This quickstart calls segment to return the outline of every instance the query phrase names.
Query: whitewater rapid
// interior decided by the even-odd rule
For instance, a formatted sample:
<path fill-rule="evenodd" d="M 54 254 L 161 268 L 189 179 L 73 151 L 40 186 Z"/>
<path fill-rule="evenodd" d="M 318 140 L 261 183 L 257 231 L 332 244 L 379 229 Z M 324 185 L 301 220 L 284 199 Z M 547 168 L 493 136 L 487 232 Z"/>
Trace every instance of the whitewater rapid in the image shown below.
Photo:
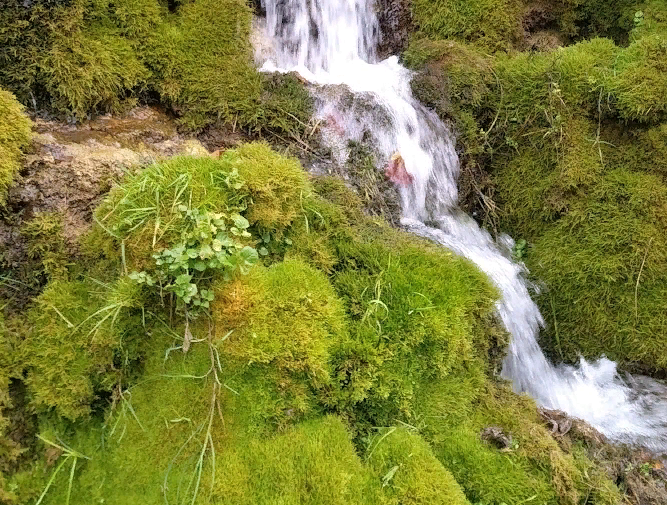
<path fill-rule="evenodd" d="M 540 349 L 537 338 L 544 321 L 530 294 L 524 265 L 513 261 L 510 252 L 514 242 L 506 235 L 495 240 L 457 207 L 459 163 L 452 132 L 436 115 L 413 98 L 410 86 L 411 72 L 400 65 L 396 55 L 378 62 L 375 50 L 381 36 L 373 0 L 262 0 L 266 11 L 263 46 L 256 54 L 264 71 L 295 71 L 313 84 L 318 106 L 316 117 L 323 121 L 323 137 L 339 160 L 344 162 L 348 142 L 364 140 L 373 146 L 382 164 L 398 151 L 414 181 L 409 188 L 401 188 L 402 224 L 411 232 L 434 241 L 471 260 L 484 272 L 499 289 L 501 297 L 497 304 L 498 314 L 512 337 L 501 375 L 512 381 L 515 391 L 528 393 L 543 407 L 562 410 L 575 417 L 584 419 L 614 441 L 640 445 L 658 451 L 667 451 L 667 388 L 647 377 L 620 377 L 613 362 L 605 358 L 592 363 L 582 359 L 578 367 L 551 364 Z M 356 99 L 342 99 L 351 92 Z"/>

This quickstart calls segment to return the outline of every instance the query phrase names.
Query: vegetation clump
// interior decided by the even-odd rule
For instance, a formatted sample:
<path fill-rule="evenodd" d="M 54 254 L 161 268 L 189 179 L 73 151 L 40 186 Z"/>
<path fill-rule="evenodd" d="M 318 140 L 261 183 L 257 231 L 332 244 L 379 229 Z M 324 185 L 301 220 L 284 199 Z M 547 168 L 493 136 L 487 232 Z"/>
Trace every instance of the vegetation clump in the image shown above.
<path fill-rule="evenodd" d="M 9 92 L 0 89 L 0 205 L 4 202 L 7 190 L 20 167 L 20 161 L 22 154 L 22 149 L 28 146 L 31 138 L 31 121 L 23 113 L 23 108 Z"/>

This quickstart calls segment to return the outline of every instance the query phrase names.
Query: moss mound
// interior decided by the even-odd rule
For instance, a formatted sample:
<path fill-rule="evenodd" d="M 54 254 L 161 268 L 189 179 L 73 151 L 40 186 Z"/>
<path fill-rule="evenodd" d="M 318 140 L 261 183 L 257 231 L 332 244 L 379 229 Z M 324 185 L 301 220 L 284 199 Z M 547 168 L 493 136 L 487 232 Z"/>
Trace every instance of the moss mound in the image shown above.
<path fill-rule="evenodd" d="M 262 143 L 225 152 L 221 158 L 179 158 L 155 165 L 125 179 L 96 211 L 96 227 L 85 240 L 83 261 L 69 268 L 64 278 L 52 278 L 21 323 L 13 320 L 11 333 L 3 326 L 3 342 L 20 349 L 9 368 L 27 387 L 29 405 L 38 415 L 40 441 L 31 442 L 40 449 L 16 467 L 3 467 L 8 503 L 97 503 L 312 503 L 425 504 L 514 503 L 536 496 L 540 503 L 576 503 L 592 486 L 583 469 L 597 468 L 583 455 L 581 468 L 556 444 L 537 418 L 534 404 L 499 385 L 493 375 L 507 338 L 492 316 L 496 293 L 475 266 L 443 249 L 396 230 L 361 213 L 360 200 L 339 181 L 326 178 L 308 181 L 298 164 L 275 153 Z M 480 435 L 490 423 L 511 434 L 516 443 L 503 453 Z M 591 495 L 594 504 L 614 503 L 613 498 Z M 260 265 L 246 254 L 249 249 L 264 256 Z"/>
<path fill-rule="evenodd" d="M 477 43 L 492 50 L 507 50 L 520 40 L 520 23 L 522 4 L 521 0 L 506 0 L 500 1 L 476 0 L 472 1 L 456 0 L 449 0 L 442 2 L 433 2 L 426 0 L 416 0 L 413 5 L 414 19 L 421 33 L 434 40 L 453 38 Z"/>
<path fill-rule="evenodd" d="M 21 150 L 30 143 L 32 122 L 23 114 L 23 108 L 9 92 L 0 89 L 0 205 L 4 202 L 7 190 L 20 167 Z"/>

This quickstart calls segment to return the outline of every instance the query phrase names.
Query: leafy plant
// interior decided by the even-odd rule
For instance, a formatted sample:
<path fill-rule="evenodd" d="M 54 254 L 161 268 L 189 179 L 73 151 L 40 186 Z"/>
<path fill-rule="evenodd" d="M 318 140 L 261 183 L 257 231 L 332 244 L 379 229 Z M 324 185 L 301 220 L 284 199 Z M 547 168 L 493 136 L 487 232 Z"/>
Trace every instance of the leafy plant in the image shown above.
<path fill-rule="evenodd" d="M 515 260 L 519 261 L 525 258 L 527 251 L 527 241 L 524 239 L 519 239 L 515 244 L 512 250 L 512 255 Z"/>
<path fill-rule="evenodd" d="M 208 309 L 210 303 L 214 298 L 213 291 L 201 287 L 203 281 L 210 279 L 210 274 L 216 271 L 221 273 L 226 281 L 237 271 L 244 275 L 258 261 L 258 254 L 256 249 L 244 243 L 243 239 L 248 239 L 252 236 L 247 230 L 249 222 L 237 212 L 227 214 L 192 209 L 180 204 L 178 208 L 182 214 L 184 225 L 181 240 L 171 248 L 166 248 L 153 255 L 157 269 L 153 274 L 144 271 L 131 273 L 130 278 L 139 284 L 151 286 L 159 285 L 162 291 L 173 292 L 180 307 L 195 313 L 199 308 Z"/>

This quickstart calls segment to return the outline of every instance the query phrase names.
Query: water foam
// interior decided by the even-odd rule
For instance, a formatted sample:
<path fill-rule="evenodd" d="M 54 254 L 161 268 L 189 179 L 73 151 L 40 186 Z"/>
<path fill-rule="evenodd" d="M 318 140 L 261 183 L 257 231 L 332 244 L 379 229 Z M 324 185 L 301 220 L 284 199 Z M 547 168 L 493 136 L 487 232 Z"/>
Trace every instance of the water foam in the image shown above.
<path fill-rule="evenodd" d="M 401 188 L 403 225 L 414 233 L 432 240 L 473 261 L 499 289 L 501 297 L 497 305 L 498 314 L 512 337 L 501 374 L 511 380 L 516 391 L 529 393 L 542 406 L 561 410 L 587 421 L 613 440 L 642 445 L 657 451 L 667 451 L 667 388 L 647 377 L 620 377 L 613 362 L 604 358 L 592 363 L 582 359 L 578 367 L 551 365 L 539 347 L 537 337 L 544 322 L 538 308 L 531 298 L 525 267 L 511 260 L 512 239 L 505 235 L 496 241 L 472 219 L 457 208 L 457 181 L 459 164 L 451 131 L 437 116 L 413 98 L 410 87 L 411 73 L 399 64 L 396 56 L 377 62 L 375 51 L 380 36 L 373 0 L 263 0 L 266 8 L 265 36 L 273 45 L 272 56 L 262 62 L 264 71 L 296 71 L 311 82 L 320 85 L 315 91 L 319 104 L 317 116 L 324 121 L 324 138 L 344 159 L 346 142 L 370 137 L 379 159 L 385 161 L 396 151 L 400 153 L 414 181 L 410 188 Z M 345 92 L 330 92 L 338 86 L 353 93 L 357 100 L 372 105 L 364 107 L 345 98 Z"/>

